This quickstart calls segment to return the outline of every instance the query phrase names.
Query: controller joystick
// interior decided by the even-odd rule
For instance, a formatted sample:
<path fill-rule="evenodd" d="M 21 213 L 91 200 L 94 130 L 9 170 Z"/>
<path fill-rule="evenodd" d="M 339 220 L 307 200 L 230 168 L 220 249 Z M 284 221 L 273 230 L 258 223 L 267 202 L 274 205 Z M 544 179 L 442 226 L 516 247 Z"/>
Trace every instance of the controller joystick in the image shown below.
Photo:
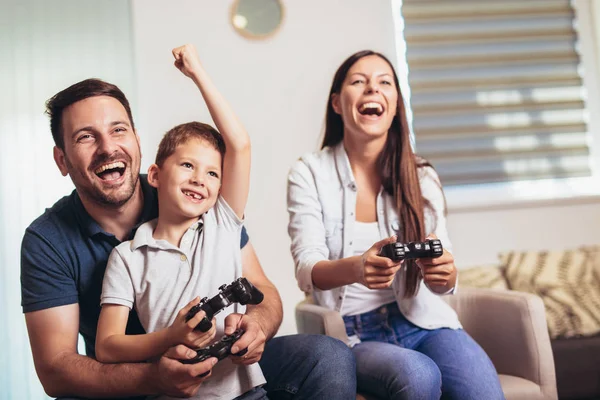
<path fill-rule="evenodd" d="M 181 360 L 182 363 L 187 364 L 194 364 L 205 360 L 211 357 L 216 357 L 219 361 L 232 354 L 230 351 L 232 346 L 244 333 L 244 329 L 238 329 L 233 334 L 224 336 L 219 340 L 211 345 L 196 351 L 197 353 L 194 358 L 186 360 Z M 247 353 L 247 349 L 244 349 L 232 355 L 241 356 Z"/>
<path fill-rule="evenodd" d="M 242 277 L 227 285 L 223 285 L 219 287 L 219 293 L 210 299 L 205 297 L 196 305 L 190 309 L 186 316 L 186 321 L 188 321 L 196 315 L 200 311 L 204 311 L 206 315 L 198 324 L 195 329 L 205 332 L 209 330 L 212 326 L 212 318 L 218 313 L 228 306 L 235 302 L 244 305 L 251 304 L 255 305 L 261 303 L 264 297 L 263 293 L 253 285 L 246 279 L 246 278 Z"/>

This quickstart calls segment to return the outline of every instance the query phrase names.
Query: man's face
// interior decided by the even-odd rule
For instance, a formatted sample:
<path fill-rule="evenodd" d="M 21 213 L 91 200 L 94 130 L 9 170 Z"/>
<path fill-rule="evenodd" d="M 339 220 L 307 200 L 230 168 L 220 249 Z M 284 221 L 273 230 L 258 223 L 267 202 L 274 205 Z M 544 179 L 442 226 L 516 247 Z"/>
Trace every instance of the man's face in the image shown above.
<path fill-rule="evenodd" d="M 54 158 L 63 176 L 69 174 L 80 196 L 84 199 L 106 206 L 120 206 L 126 203 L 133 195 L 139 176 L 141 153 L 138 136 L 131 126 L 131 122 L 123 105 L 117 100 L 108 96 L 95 96 L 74 103 L 63 111 L 62 120 L 62 132 L 64 140 L 64 151 L 55 146 L 54 151 Z"/>

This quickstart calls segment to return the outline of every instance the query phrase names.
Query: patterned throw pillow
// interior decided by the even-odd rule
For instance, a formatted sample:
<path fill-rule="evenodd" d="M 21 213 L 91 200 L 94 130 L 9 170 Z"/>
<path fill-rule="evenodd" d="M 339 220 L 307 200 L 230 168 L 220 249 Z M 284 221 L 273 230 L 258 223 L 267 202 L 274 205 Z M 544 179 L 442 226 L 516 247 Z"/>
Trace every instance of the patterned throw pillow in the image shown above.
<path fill-rule="evenodd" d="M 482 265 L 482 266 L 460 269 L 458 273 L 458 290 L 462 287 L 487 288 L 500 289 L 507 290 L 508 288 L 503 272 L 503 268 L 498 265 Z"/>
<path fill-rule="evenodd" d="M 594 246 L 570 250 L 556 251 L 507 252 L 500 255 L 509 289 L 533 293 L 539 295 L 544 302 L 550 337 L 555 338 L 563 338 L 583 336 L 590 336 L 600 333 L 600 246 Z"/>

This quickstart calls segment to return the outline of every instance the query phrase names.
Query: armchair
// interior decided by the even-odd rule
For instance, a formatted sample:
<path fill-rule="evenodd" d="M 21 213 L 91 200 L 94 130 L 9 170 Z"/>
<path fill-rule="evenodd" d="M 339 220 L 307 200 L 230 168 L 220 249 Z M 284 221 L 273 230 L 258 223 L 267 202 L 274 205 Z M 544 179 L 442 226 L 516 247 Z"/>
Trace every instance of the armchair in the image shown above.
<path fill-rule="evenodd" d="M 538 296 L 526 293 L 502 290 L 461 288 L 456 295 L 443 297 L 454 308 L 464 328 L 487 353 L 497 370 L 501 384 L 507 400 L 557 400 L 556 380 L 553 357 L 546 323 L 544 305 Z M 325 334 L 347 342 L 347 337 L 343 321 L 339 313 L 314 304 L 310 296 L 296 306 L 296 320 L 299 333 Z"/>

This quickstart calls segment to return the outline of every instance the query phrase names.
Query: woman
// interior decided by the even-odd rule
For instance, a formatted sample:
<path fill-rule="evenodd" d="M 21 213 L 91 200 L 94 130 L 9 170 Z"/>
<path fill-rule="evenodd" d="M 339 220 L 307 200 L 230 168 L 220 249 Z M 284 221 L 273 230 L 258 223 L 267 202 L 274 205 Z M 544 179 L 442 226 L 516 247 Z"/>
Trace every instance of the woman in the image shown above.
<path fill-rule="evenodd" d="M 288 210 L 290 214 L 289 231 L 299 287 L 306 292 L 312 292 L 317 304 L 341 312 L 356 360 L 359 391 L 390 399 L 430 399 L 491 400 L 504 398 L 494 367 L 484 351 L 462 330 L 456 314 L 439 296 L 455 291 L 457 273 L 446 229 L 444 196 L 436 173 L 428 163 L 414 154 L 411 147 L 405 111 L 396 74 L 389 60 L 379 53 L 363 51 L 350 56 L 340 67 L 334 77 L 327 108 L 325 134 L 321 151 L 302 157 L 291 169 L 288 180 Z M 438 258 L 395 262 L 379 255 L 382 246 L 397 240 L 403 242 L 422 241 L 427 238 L 440 238 L 444 247 L 444 254 Z"/>

